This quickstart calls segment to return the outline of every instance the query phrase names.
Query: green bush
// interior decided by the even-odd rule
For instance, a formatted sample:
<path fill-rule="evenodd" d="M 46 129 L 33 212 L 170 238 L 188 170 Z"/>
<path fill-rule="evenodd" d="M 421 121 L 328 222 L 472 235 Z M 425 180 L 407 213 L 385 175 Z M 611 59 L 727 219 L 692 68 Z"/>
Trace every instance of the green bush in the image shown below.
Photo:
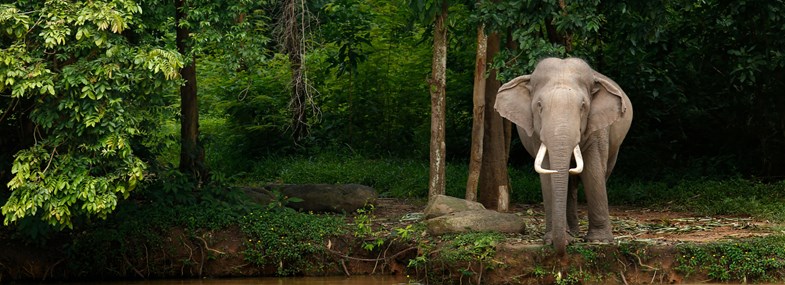
<path fill-rule="evenodd" d="M 248 236 L 247 249 L 243 252 L 246 260 L 260 266 L 275 266 L 277 274 L 284 276 L 295 274 L 302 270 L 319 266 L 321 263 L 313 259 L 318 253 L 324 253 L 325 247 L 323 243 L 327 237 L 340 235 L 346 233 L 345 224 L 341 218 L 336 216 L 324 216 L 300 213 L 287 209 L 281 209 L 277 211 L 254 211 L 240 218 L 240 229 Z"/>

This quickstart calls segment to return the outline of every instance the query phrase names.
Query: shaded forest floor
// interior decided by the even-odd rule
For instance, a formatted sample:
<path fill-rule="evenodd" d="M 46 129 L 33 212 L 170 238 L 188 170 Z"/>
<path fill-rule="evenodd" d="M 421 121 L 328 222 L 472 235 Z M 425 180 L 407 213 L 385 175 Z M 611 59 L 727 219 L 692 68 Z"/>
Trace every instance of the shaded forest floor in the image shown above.
<path fill-rule="evenodd" d="M 373 209 L 366 212 L 343 215 L 326 215 L 343 219 L 349 230 L 321 241 L 324 250 L 303 257 L 309 262 L 294 264 L 255 265 L 251 258 L 270 259 L 263 256 L 248 257 L 251 238 L 237 225 L 213 229 L 193 229 L 174 227 L 159 238 L 135 241 L 123 236 L 101 236 L 100 243 L 88 244 L 82 256 L 95 259 L 106 268 L 97 268 L 67 252 L 67 248 L 75 245 L 83 233 L 71 233 L 52 240 L 44 246 L 16 241 L 7 235 L 0 239 L 0 282 L 15 280 L 39 281 L 54 280 L 181 278 L 275 276 L 283 267 L 304 276 L 394 274 L 416 283 L 441 284 L 637 284 L 697 282 L 701 281 L 764 282 L 781 281 L 785 276 L 785 237 L 782 224 L 746 216 L 702 216 L 666 209 L 611 207 L 611 214 L 616 240 L 613 244 L 593 244 L 577 242 L 570 246 L 567 258 L 557 258 L 550 247 L 542 246 L 544 215 L 541 205 L 513 204 L 510 210 L 527 221 L 526 233 L 498 235 L 487 233 L 434 237 L 424 233 L 424 227 L 414 217 L 424 209 L 425 201 L 416 199 L 379 198 Z M 383 239 L 384 243 L 369 250 L 365 247 L 375 238 L 359 237 L 356 233 L 362 214 L 366 217 L 375 237 Z M 586 208 L 580 208 L 582 232 L 586 230 Z M 399 229 L 412 228 L 409 238 L 402 238 Z"/>
<path fill-rule="evenodd" d="M 680 243 L 708 243 L 731 239 L 738 239 L 767 236 L 773 234 L 782 234 L 783 224 L 745 216 L 734 215 L 702 216 L 685 212 L 671 211 L 667 209 L 656 209 L 632 207 L 611 206 L 610 213 L 616 241 L 634 241 L 662 245 L 674 245 Z M 376 226 L 384 228 L 402 227 L 400 220 L 405 214 L 420 212 L 424 209 L 425 203 L 421 201 L 391 198 L 383 198 L 378 200 L 374 211 Z M 510 212 L 518 214 L 527 221 L 526 233 L 517 236 L 515 240 L 521 243 L 536 244 L 541 244 L 544 231 L 544 212 L 542 205 L 512 204 Z M 579 206 L 579 212 L 581 232 L 585 233 L 588 225 L 586 219 L 587 211 L 585 206 Z"/>
<path fill-rule="evenodd" d="M 556 258 L 550 248 L 541 245 L 544 232 L 544 213 L 541 205 L 513 204 L 510 211 L 527 220 L 526 232 L 521 234 L 508 234 L 494 245 L 494 249 L 483 252 L 478 244 L 449 245 L 456 236 L 443 237 L 437 241 L 437 250 L 466 250 L 473 259 L 469 261 L 456 258 L 442 252 L 436 256 L 430 253 L 432 272 L 423 273 L 421 269 L 416 270 L 419 278 L 449 284 L 457 281 L 467 284 L 627 284 L 721 282 L 771 282 L 782 281 L 783 251 L 768 247 L 782 247 L 783 223 L 739 215 L 725 215 L 705 216 L 665 209 L 611 206 L 611 215 L 615 239 L 614 244 L 592 244 L 578 241 L 568 248 L 568 256 L 562 259 Z M 389 229 L 406 226 L 400 219 L 410 213 L 422 211 L 424 202 L 396 199 L 379 199 L 374 212 L 377 227 Z M 578 208 L 582 235 L 587 231 L 586 210 L 585 206 Z M 488 259 L 482 255 L 491 252 L 493 257 Z M 761 263 L 752 260 L 768 260 Z"/>

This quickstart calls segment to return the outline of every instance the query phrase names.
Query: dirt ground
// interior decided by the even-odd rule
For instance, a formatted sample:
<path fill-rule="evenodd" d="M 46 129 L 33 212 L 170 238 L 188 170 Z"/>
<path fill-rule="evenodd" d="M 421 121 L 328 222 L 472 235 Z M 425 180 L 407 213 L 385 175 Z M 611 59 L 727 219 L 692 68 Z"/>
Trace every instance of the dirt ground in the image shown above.
<path fill-rule="evenodd" d="M 465 278 L 453 268 L 446 268 L 441 274 L 474 284 L 556 284 L 563 270 L 578 270 L 580 276 L 604 276 L 593 281 L 575 282 L 594 284 L 653 284 L 703 283 L 712 279 L 704 273 L 684 274 L 674 269 L 677 264 L 675 255 L 679 244 L 699 244 L 764 236 L 781 233 L 782 225 L 768 221 L 744 216 L 698 216 L 690 213 L 642 208 L 612 206 L 610 212 L 615 239 L 620 244 L 636 244 L 635 250 L 627 249 L 631 252 L 626 256 L 620 253 L 621 246 L 610 245 L 597 247 L 593 244 L 585 244 L 596 249 L 596 260 L 587 260 L 579 254 L 572 254 L 566 259 L 559 259 L 554 256 L 540 254 L 544 229 L 544 213 L 541 205 L 513 204 L 510 211 L 527 220 L 524 234 L 509 234 L 504 242 L 498 245 L 494 261 L 499 260 L 503 266 L 485 271 L 469 263 L 464 272 L 469 269 L 475 273 L 471 278 Z M 393 199 L 378 199 L 374 212 L 378 227 L 387 228 L 401 227 L 414 222 L 406 219 L 424 210 L 426 202 L 420 201 Z M 581 233 L 585 234 L 587 229 L 586 210 L 584 206 L 579 208 Z M 594 268 L 594 275 L 580 275 L 593 270 L 589 268 Z M 576 244 L 581 245 L 581 240 L 577 239 Z M 557 270 L 558 274 L 547 270 Z"/>
<path fill-rule="evenodd" d="M 181 229 L 174 229 L 157 245 L 140 245 L 126 255 L 108 261 L 106 270 L 98 270 L 94 273 L 72 272 L 70 263 L 78 260 L 69 260 L 62 250 L 62 245 L 51 243 L 42 248 L 32 245 L 19 245 L 7 237 L 0 236 L 0 284 L 6 281 L 79 280 L 83 278 L 181 278 L 271 276 L 276 268 L 255 266 L 246 261 L 243 254 L 245 239 L 238 227 L 232 227 L 218 231 L 201 231 L 187 233 Z M 666 283 L 687 282 L 672 270 L 673 260 L 669 248 L 680 243 L 709 243 L 731 238 L 740 239 L 780 233 L 782 225 L 749 217 L 731 216 L 703 217 L 681 212 L 661 211 L 643 208 L 612 207 L 611 216 L 616 240 L 650 244 L 653 251 L 662 250 L 663 254 L 648 254 L 656 260 L 637 260 L 620 262 L 624 269 L 619 278 L 606 279 L 621 284 L 645 283 L 657 277 Z M 410 244 L 396 244 L 392 247 L 386 247 L 383 254 L 371 253 L 361 248 L 357 240 L 349 234 L 341 239 L 332 239 L 326 243 L 331 253 L 318 259 L 325 265 L 324 272 L 302 272 L 306 275 L 319 275 L 410 274 L 412 269 L 407 267 L 408 260 L 418 255 L 417 247 Z M 489 272 L 487 282 L 473 282 L 487 284 L 521 284 L 519 279 L 509 277 L 533 271 L 532 266 L 553 263 L 530 248 L 541 248 L 544 225 L 544 215 L 541 205 L 511 205 L 511 211 L 527 221 L 525 233 L 508 235 L 503 247 L 498 252 L 500 260 L 505 260 L 506 267 Z M 425 207 L 425 200 L 380 198 L 371 214 L 376 231 L 392 230 L 416 223 Z M 550 283 L 541 276 L 523 276 L 521 280 L 528 280 L 531 284 Z M 582 233 L 586 231 L 586 208 L 580 208 Z M 658 271 L 646 272 L 642 262 L 658 266 Z M 452 268 L 445 268 L 444 274 L 449 275 Z M 579 266 L 587 261 L 576 260 Z M 610 246 L 605 250 L 612 252 L 614 247 Z M 352 222 L 352 217 L 347 217 L 347 222 Z M 482 272 L 482 268 L 474 268 L 478 272 Z M 612 258 L 614 264 L 620 261 Z"/>
<path fill-rule="evenodd" d="M 698 216 L 690 213 L 642 208 L 611 206 L 610 212 L 615 238 L 620 241 L 634 241 L 650 243 L 660 245 L 670 245 L 684 242 L 699 243 L 706 243 L 735 238 L 743 238 L 764 236 L 774 233 L 779 224 L 744 216 Z M 418 213 L 422 212 L 425 206 L 425 201 L 386 198 L 378 199 L 374 212 L 378 226 L 393 227 L 412 222 L 406 220 L 407 214 Z M 529 221 L 525 233 L 517 237 L 519 242 L 536 244 L 541 242 L 541 238 L 544 233 L 544 214 L 542 205 L 513 204 L 510 211 Z M 587 213 L 585 206 L 579 206 L 579 212 L 581 232 L 585 234 L 588 225 L 586 218 Z"/>

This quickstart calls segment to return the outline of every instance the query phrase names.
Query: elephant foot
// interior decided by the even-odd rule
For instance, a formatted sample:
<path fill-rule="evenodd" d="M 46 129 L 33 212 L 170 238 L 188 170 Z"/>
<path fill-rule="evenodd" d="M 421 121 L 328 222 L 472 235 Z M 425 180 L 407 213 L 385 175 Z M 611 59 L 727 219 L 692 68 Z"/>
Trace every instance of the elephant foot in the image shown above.
<path fill-rule="evenodd" d="M 577 225 L 574 227 L 571 226 L 569 230 L 568 231 L 569 235 L 573 236 L 574 237 L 578 237 L 580 233 L 579 227 Z"/>
<path fill-rule="evenodd" d="M 543 239 L 544 245 L 552 245 L 553 243 L 553 236 L 552 232 L 548 232 L 544 235 Z M 574 238 L 573 238 L 575 235 L 569 231 L 568 231 L 565 237 L 567 239 L 567 243 L 568 245 L 573 242 Z"/>
<path fill-rule="evenodd" d="M 595 231 L 595 232 L 590 231 L 584 238 L 585 241 L 591 243 L 611 243 L 615 240 L 614 239 L 613 235 L 609 232 L 599 232 Z"/>

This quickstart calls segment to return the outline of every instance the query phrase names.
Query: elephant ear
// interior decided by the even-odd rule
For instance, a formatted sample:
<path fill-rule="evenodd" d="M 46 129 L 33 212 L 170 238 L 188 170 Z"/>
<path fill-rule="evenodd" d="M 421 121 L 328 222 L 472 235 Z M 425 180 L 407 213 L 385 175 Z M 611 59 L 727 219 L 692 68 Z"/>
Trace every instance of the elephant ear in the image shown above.
<path fill-rule="evenodd" d="M 533 130 L 532 97 L 528 85 L 530 81 L 530 75 L 522 75 L 506 83 L 500 87 L 497 93 L 496 101 L 494 107 L 497 112 L 503 117 L 511 121 L 521 128 L 523 128 L 528 136 L 532 136 Z"/>
<path fill-rule="evenodd" d="M 628 111 L 623 99 L 626 95 L 622 90 L 619 85 L 609 78 L 595 71 L 594 76 L 594 86 L 592 92 L 593 97 L 590 106 L 590 111 L 586 130 L 586 134 L 588 135 L 598 130 L 606 128 L 625 114 Z"/>

